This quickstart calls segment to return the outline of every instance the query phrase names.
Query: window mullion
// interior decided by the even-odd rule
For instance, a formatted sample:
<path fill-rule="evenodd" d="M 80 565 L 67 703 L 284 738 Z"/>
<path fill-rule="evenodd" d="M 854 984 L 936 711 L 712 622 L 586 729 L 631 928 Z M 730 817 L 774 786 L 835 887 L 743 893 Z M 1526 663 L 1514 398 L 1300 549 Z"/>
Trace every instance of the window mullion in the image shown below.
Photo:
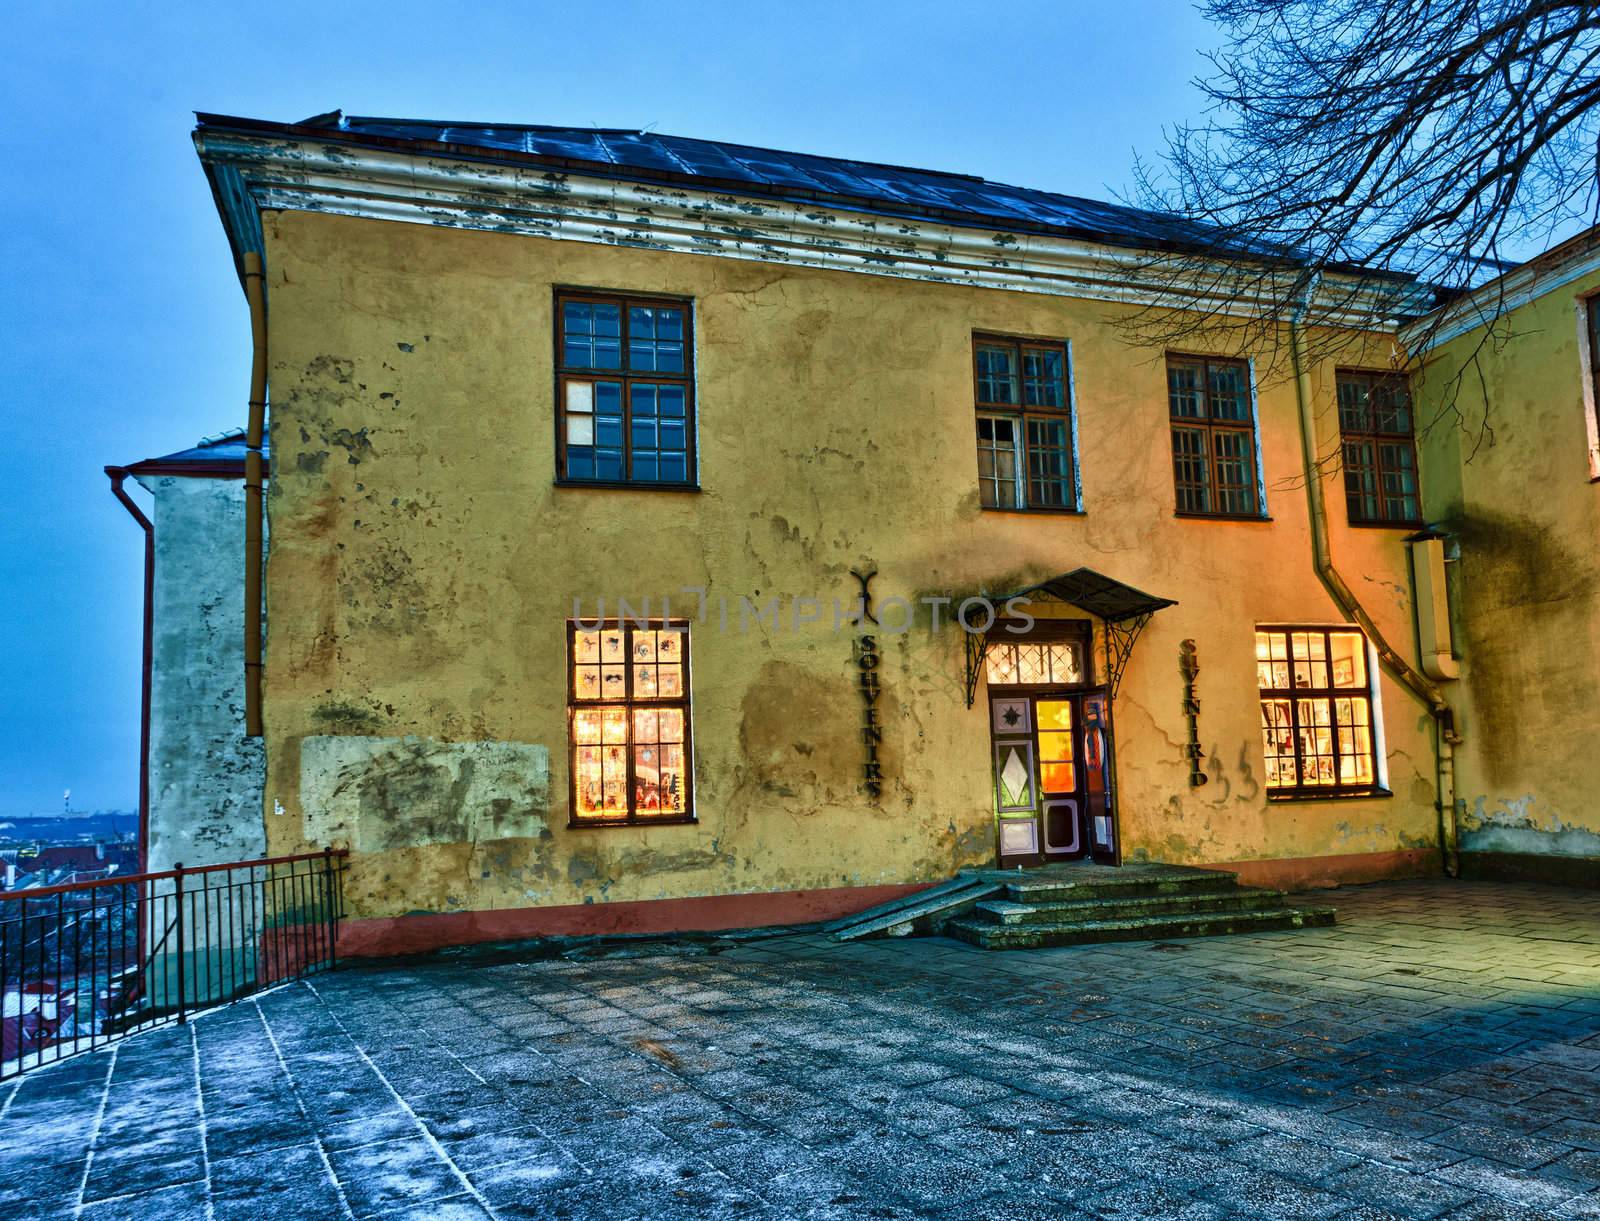
<path fill-rule="evenodd" d="M 1295 674 L 1295 657 L 1292 631 L 1285 629 L 1284 634 L 1288 683 L 1287 689 L 1291 728 L 1291 740 L 1294 754 L 1296 781 L 1295 787 L 1298 791 L 1307 788 L 1303 760 L 1303 744 L 1300 727 L 1298 689 Z"/>
<path fill-rule="evenodd" d="M 1019 403 L 1019 412 L 1017 417 L 1018 443 L 1016 450 L 1018 506 L 1022 508 L 1034 507 L 1030 504 L 1031 486 L 1030 482 L 1031 462 L 1028 416 L 1021 408 Z M 1021 370 L 1019 362 L 1019 399 L 1022 394 Z"/>
<path fill-rule="evenodd" d="M 626 728 L 625 738 L 626 818 L 633 822 L 637 817 L 635 806 L 636 782 L 634 770 L 634 701 L 635 693 L 633 687 L 634 628 L 622 623 L 624 646 L 624 684 Z"/>

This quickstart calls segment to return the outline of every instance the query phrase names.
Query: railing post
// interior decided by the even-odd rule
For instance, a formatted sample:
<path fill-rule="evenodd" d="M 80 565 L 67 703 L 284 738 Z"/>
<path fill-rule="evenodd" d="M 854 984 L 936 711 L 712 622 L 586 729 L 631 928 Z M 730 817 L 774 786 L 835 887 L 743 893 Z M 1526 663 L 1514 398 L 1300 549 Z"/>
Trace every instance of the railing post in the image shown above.
<path fill-rule="evenodd" d="M 338 911 L 337 907 L 332 865 L 333 851 L 331 847 L 325 847 L 323 854 L 323 864 L 325 895 L 325 909 L 327 913 L 327 957 L 329 967 L 336 965 L 336 940 Z"/>
<path fill-rule="evenodd" d="M 179 861 L 175 865 L 176 935 L 178 1023 L 185 1024 L 185 965 L 184 961 L 185 947 L 183 900 L 184 896 L 184 865 Z"/>

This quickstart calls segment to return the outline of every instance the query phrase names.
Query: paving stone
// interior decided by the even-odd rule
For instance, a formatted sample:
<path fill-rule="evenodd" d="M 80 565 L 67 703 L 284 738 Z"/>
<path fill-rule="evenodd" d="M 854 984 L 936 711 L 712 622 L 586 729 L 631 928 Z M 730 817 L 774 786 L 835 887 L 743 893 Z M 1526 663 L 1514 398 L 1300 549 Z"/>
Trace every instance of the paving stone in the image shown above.
<path fill-rule="evenodd" d="M 1340 890 L 1335 928 L 1207 941 L 1119 944 L 1000 955 L 933 938 L 841 944 L 810 936 L 762 939 L 709 955 L 664 945 L 631 957 L 473 964 L 445 959 L 342 970 L 29 1075 L 0 1093 L 0 1213 L 76 1216 L 84 1163 L 94 1149 L 84 1216 L 205 1216 L 204 1134 L 214 1218 L 340 1214 L 329 1158 L 356 1214 L 481 1219 L 487 1199 L 498 1217 L 839 1218 L 1270 1215 L 1274 1217 L 1600 1216 L 1600 905 L 1593 895 L 1547 887 L 1426 882 Z"/>

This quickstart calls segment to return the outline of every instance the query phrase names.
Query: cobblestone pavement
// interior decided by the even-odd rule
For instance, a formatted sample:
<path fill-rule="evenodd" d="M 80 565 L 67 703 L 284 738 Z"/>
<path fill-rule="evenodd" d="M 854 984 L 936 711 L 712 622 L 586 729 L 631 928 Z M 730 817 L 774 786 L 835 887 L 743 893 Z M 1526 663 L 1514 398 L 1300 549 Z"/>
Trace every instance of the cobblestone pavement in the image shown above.
<path fill-rule="evenodd" d="M 1398 883 L 1337 892 L 1342 924 L 1331 929 L 1164 943 L 988 954 L 941 938 L 839 945 L 811 936 L 745 943 L 713 954 L 687 946 L 624 958 L 487 963 L 444 959 L 336 972 L 27 1076 L 0 1089 L 0 1214 L 105 1218 L 484 1217 L 1059 1217 L 1600 1217 L 1600 895 L 1538 886 Z"/>

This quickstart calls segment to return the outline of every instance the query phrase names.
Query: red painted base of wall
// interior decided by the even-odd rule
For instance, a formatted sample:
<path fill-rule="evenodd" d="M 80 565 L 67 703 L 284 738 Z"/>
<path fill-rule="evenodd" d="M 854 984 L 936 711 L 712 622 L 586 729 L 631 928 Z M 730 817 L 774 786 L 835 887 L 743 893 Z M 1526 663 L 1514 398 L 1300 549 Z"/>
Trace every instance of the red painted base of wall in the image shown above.
<path fill-rule="evenodd" d="M 652 900 L 374 918 L 347 919 L 341 926 L 337 950 L 339 958 L 392 956 L 422 953 L 450 946 L 561 936 L 715 931 L 829 921 L 926 889 L 925 883 Z"/>
<path fill-rule="evenodd" d="M 1203 866 L 1236 872 L 1242 884 L 1285 890 L 1305 890 L 1394 879 L 1438 876 L 1443 873 L 1437 849 L 1414 849 L 1380 853 L 1244 861 Z"/>

